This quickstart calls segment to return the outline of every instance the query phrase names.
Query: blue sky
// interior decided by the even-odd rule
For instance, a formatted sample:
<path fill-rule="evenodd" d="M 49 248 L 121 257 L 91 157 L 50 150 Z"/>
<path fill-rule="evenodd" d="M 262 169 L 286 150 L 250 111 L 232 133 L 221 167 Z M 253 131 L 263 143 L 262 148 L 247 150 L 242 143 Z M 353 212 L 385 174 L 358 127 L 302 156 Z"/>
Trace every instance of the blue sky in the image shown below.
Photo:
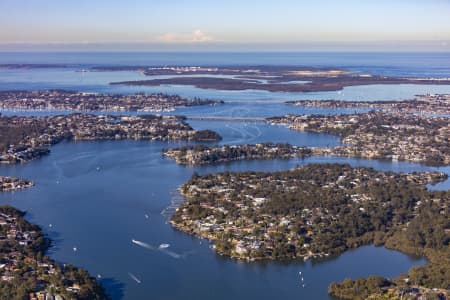
<path fill-rule="evenodd" d="M 261 49 L 296 50 L 320 48 L 325 49 L 413 49 L 450 50 L 450 0 L 318 0 L 312 1 L 290 0 L 229 0 L 225 1 L 203 0 L 129 0 L 125 1 L 103 0 L 0 0 L 0 48 L 41 47 L 64 47 L 68 45 L 83 48 L 129 48 L 157 50 L 162 49 Z"/>

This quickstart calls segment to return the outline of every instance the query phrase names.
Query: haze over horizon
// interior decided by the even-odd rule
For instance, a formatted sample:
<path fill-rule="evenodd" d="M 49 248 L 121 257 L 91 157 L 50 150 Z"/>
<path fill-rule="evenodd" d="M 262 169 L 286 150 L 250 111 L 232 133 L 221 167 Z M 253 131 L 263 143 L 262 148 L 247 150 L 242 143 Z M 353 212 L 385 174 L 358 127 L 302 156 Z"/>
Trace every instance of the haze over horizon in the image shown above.
<path fill-rule="evenodd" d="M 423 1 L 419 0 L 379 1 L 334 0 L 303 1 L 281 0 L 274 3 L 268 0 L 230 1 L 219 3 L 203 0 L 182 1 L 178 0 L 162 1 L 145 1 L 137 0 L 125 1 L 87 0 L 73 1 L 43 0 L 1 0 L 0 5 L 0 51 L 37 50 L 69 50 L 198 51 L 336 51 L 450 51 L 450 0 Z"/>

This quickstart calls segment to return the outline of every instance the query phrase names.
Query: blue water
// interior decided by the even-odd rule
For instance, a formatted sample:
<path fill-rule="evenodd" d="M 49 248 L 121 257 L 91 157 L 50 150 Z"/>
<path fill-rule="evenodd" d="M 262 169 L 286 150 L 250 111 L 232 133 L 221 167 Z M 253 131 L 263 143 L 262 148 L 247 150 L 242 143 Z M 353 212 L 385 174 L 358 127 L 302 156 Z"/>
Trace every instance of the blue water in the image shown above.
<path fill-rule="evenodd" d="M 209 247 L 208 243 L 173 230 L 160 213 L 168 204 L 173 192 L 196 171 L 202 174 L 207 172 L 256 170 L 267 171 L 290 169 L 297 165 L 321 160 L 295 160 L 239 162 L 222 165 L 191 168 L 177 165 L 170 160 L 161 157 L 161 149 L 170 146 L 168 143 L 120 141 L 116 142 L 96 142 L 64 143 L 53 147 L 50 155 L 40 160 L 24 165 L 0 167 L 1 174 L 29 178 L 37 183 L 34 188 L 17 192 L 0 194 L 0 203 L 7 203 L 28 211 L 29 220 L 42 226 L 55 242 L 50 255 L 61 262 L 69 262 L 88 269 L 94 277 L 98 274 L 107 279 L 102 281 L 116 299 L 227 299 L 235 298 L 286 299 L 327 299 L 327 286 L 333 280 L 377 274 L 392 277 L 406 271 L 413 265 L 425 262 L 396 252 L 370 246 L 348 252 L 336 259 L 321 263 L 243 263 L 217 256 Z M 156 247 L 162 243 L 170 244 L 169 250 L 182 257 L 176 258 L 164 252 L 148 250 L 131 243 L 132 238 Z M 381 169 L 390 170 L 391 164 L 380 165 L 375 161 L 364 161 L 343 159 L 342 162 L 377 166 Z M 299 286 L 298 271 L 303 271 L 307 286 L 304 290 Z M 129 271 L 143 282 L 139 285 L 129 277 Z M 114 286 L 109 286 L 109 279 L 113 279 Z M 77 247 L 78 251 L 74 252 L 72 247 Z"/>
<path fill-rule="evenodd" d="M 115 93 L 122 93 L 126 94 L 139 92 L 176 94 L 186 97 L 198 97 L 231 102 L 246 102 L 250 101 L 254 104 L 282 103 L 289 100 L 312 99 L 316 100 L 325 99 L 352 100 L 364 101 L 412 99 L 416 94 L 437 93 L 450 93 L 450 85 L 413 85 L 409 84 L 395 85 L 371 85 L 346 87 L 340 91 L 303 93 L 273 92 L 261 90 L 228 91 L 209 89 L 203 89 L 192 86 L 178 85 L 146 86 L 136 86 L 110 85 L 111 82 L 157 78 L 160 76 L 145 76 L 138 72 L 123 71 L 117 72 L 77 72 L 80 67 L 70 68 L 28 69 L 0 69 L 0 90 L 33 90 L 56 89 L 76 90 L 86 92 Z"/>
<path fill-rule="evenodd" d="M 161 92 L 189 97 L 198 97 L 237 102 L 245 101 L 282 102 L 289 100 L 308 99 L 376 100 L 387 100 L 408 99 L 417 94 L 432 93 L 450 93 L 450 86 L 412 85 L 352 86 L 336 92 L 296 93 L 272 92 L 259 90 L 231 91 L 206 90 L 190 86 L 170 85 L 150 87 L 110 86 L 110 82 L 161 78 L 165 76 L 147 77 L 138 72 L 76 72 L 94 66 L 130 65 L 272 65 L 335 67 L 344 68 L 357 73 L 368 73 L 392 76 L 427 77 L 450 77 L 450 53 L 294 53 L 190 53 L 130 52 L 126 53 L 110 52 L 81 53 L 61 52 L 14 53 L 10 52 L 0 52 L 0 64 L 66 64 L 67 68 L 23 69 L 0 69 L 0 90 L 45 89 L 70 89 L 89 92 L 112 92 L 116 93 L 153 92 Z"/>
<path fill-rule="evenodd" d="M 261 52 L 257 53 L 251 52 L 238 53 L 222 52 L 189 52 L 185 53 L 169 52 L 37 52 L 30 53 L 24 52 L 0 52 L 0 64 L 69 64 L 86 67 L 93 66 L 124 65 L 132 66 L 141 65 L 197 65 L 201 66 L 218 65 L 285 65 L 348 68 L 361 73 L 369 72 L 382 75 L 397 76 L 414 76 L 421 77 L 425 76 L 442 77 L 448 77 L 450 73 L 450 52 L 430 52 L 426 53 L 402 52 L 389 53 L 377 52 L 323 52 L 319 53 L 305 52 Z"/>
<path fill-rule="evenodd" d="M 324 262 L 288 263 L 244 263 L 217 256 L 209 247 L 209 243 L 173 230 L 160 213 L 170 202 L 178 187 L 195 172 L 202 174 L 213 172 L 254 170 L 269 171 L 290 169 L 298 165 L 316 162 L 337 162 L 395 172 L 428 171 L 442 171 L 450 174 L 450 167 L 435 168 L 413 163 L 347 158 L 317 157 L 305 159 L 256 161 L 245 161 L 196 167 L 179 166 L 161 155 L 161 149 L 185 144 L 139 141 L 61 143 L 51 148 L 51 155 L 24 165 L 0 166 L 0 174 L 28 178 L 35 181 L 36 186 L 30 189 L 0 194 L 0 203 L 7 203 L 28 211 L 27 218 L 43 227 L 45 232 L 56 242 L 49 253 L 54 259 L 84 267 L 93 275 L 102 274 L 101 282 L 114 299 L 312 299 L 329 299 L 326 286 L 333 281 L 376 274 L 391 277 L 407 271 L 411 266 L 424 263 L 423 259 L 412 258 L 395 251 L 369 246 L 349 251 L 338 257 Z M 146 77 L 136 72 L 75 72 L 81 68 L 99 65 L 164 65 L 168 64 L 197 65 L 229 65 L 256 64 L 307 65 L 349 68 L 353 71 L 398 76 L 417 76 L 450 77 L 450 54 L 438 53 L 226 53 L 0 53 L 0 63 L 61 63 L 73 65 L 67 68 L 0 70 L 0 90 L 19 89 L 27 90 L 57 88 L 97 92 L 133 93 L 138 91 L 159 92 L 225 100 L 225 105 L 182 108 L 172 113 L 194 116 L 200 115 L 252 117 L 267 117 L 292 113 L 302 114 L 323 113 L 327 114 L 350 113 L 355 110 L 336 110 L 287 106 L 283 102 L 287 100 L 312 99 L 384 100 L 410 98 L 419 93 L 434 92 L 450 92 L 450 86 L 396 85 L 378 85 L 350 87 L 338 92 L 300 93 L 272 93 L 264 91 L 229 91 L 207 90 L 187 86 L 138 87 L 110 86 L 111 81 L 136 80 Z M 259 122 L 188 121 L 196 129 L 214 129 L 225 138 L 219 144 L 237 144 L 273 141 L 305 146 L 333 146 L 341 144 L 337 136 L 297 132 Z M 150 250 L 131 243 L 132 238 L 156 247 L 163 242 L 171 245 L 166 252 Z M 41 115 L 67 113 L 54 111 L 6 111 L 2 114 Z M 303 271 L 307 288 L 300 288 L 298 271 Z M 450 180 L 431 187 L 438 189 L 450 189 Z M 139 285 L 130 277 L 129 272 L 143 281 Z"/>

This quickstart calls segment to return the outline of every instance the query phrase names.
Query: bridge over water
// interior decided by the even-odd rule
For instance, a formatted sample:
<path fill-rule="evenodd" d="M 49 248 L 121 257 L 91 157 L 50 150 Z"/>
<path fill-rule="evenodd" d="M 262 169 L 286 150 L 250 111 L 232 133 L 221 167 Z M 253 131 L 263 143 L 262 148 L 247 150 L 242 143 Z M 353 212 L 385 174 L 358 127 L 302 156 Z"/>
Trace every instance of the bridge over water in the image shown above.
<path fill-rule="evenodd" d="M 189 120 L 196 120 L 217 121 L 229 121 L 250 122 L 263 122 L 267 119 L 264 118 L 258 117 L 237 117 L 229 116 L 231 117 L 223 116 L 187 116 L 185 117 Z"/>

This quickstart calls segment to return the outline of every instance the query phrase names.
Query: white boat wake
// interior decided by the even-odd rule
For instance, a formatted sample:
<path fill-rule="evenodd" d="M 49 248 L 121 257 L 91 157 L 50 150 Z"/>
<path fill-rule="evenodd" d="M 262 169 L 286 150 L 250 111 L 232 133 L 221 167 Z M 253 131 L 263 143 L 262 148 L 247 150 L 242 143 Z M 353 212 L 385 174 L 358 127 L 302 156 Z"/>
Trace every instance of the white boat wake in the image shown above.
<path fill-rule="evenodd" d="M 170 245 L 165 243 L 158 246 L 153 246 L 147 243 L 133 239 L 132 238 L 132 243 L 144 248 L 155 251 L 159 251 L 173 258 L 178 259 L 186 257 L 187 255 L 192 253 L 192 251 L 187 252 L 183 254 L 180 254 L 175 252 L 168 249 Z"/>
<path fill-rule="evenodd" d="M 133 279 L 133 280 L 139 284 L 141 283 L 141 280 L 137 278 L 134 274 L 130 273 L 127 274 Z"/>
<path fill-rule="evenodd" d="M 172 257 L 172 258 L 179 259 L 183 257 L 183 256 L 179 254 L 172 251 L 168 250 L 164 248 L 161 248 L 160 251 Z"/>

